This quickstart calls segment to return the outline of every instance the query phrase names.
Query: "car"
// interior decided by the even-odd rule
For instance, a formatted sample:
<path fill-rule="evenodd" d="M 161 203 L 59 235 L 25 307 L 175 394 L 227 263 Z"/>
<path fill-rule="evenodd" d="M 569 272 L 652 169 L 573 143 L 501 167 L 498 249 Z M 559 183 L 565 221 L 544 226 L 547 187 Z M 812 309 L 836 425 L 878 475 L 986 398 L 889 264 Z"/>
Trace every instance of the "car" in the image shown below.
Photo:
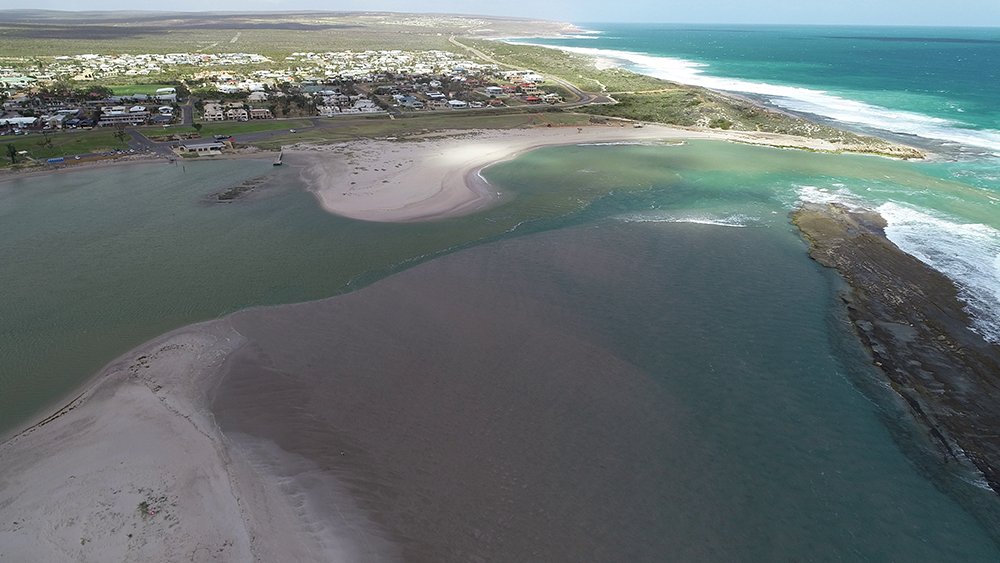
<path fill-rule="evenodd" d="M 298 131 L 295 129 L 289 129 L 289 132 L 291 133 L 295 133 Z"/>

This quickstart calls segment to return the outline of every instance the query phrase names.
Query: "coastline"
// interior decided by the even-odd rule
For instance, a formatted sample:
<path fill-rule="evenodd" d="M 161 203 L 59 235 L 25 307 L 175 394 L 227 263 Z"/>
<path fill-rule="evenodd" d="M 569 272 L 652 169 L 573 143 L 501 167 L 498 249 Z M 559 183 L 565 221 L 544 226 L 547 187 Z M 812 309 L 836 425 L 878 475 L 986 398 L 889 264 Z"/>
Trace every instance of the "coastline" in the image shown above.
<path fill-rule="evenodd" d="M 841 297 L 858 337 L 893 390 L 904 400 L 915 420 L 927 431 L 929 440 L 937 444 L 943 460 L 974 465 L 993 492 L 1000 495 L 1000 446 L 994 438 L 1000 399 L 995 380 L 1000 370 L 1000 346 L 990 343 L 970 328 L 972 324 L 954 282 L 897 247 L 884 235 L 885 221 L 877 212 L 849 209 L 837 204 L 807 204 L 792 213 L 792 220 L 809 246 L 810 257 L 823 266 L 835 269 L 851 289 Z"/>
<path fill-rule="evenodd" d="M 481 171 L 496 163 L 507 161 L 523 153 L 540 147 L 608 142 L 653 142 L 687 140 L 713 140 L 821 152 L 855 152 L 866 154 L 862 147 L 823 140 L 772 133 L 672 127 L 652 124 L 635 129 L 630 121 L 609 120 L 608 124 L 582 127 L 552 127 L 490 131 L 449 130 L 390 140 L 361 140 L 333 145 L 294 145 L 284 148 L 289 164 L 303 166 L 302 178 L 323 209 L 333 214 L 360 220 L 383 222 L 429 221 L 473 213 L 500 202 L 505 197 L 481 178 Z"/>
<path fill-rule="evenodd" d="M 0 530 L 0 541 L 18 553 L 31 553 L 51 528 L 60 530 L 48 544 L 51 558 L 114 560 L 134 557 L 155 560 L 186 558 L 217 550 L 223 560 L 271 560 L 292 554 L 304 560 L 364 552 L 382 561 L 395 557 L 379 526 L 340 489 L 340 480 L 324 474 L 319 463 L 239 430 L 223 435 L 212 406 L 214 392 L 231 371 L 230 360 L 252 353 L 244 327 L 233 324 L 248 316 L 266 317 L 276 311 L 310 311 L 317 302 L 277 308 L 255 309 L 168 333 L 112 362 L 66 408 L 0 445 L 0 474 L 5 476 L 0 505 L 17 507 L 16 529 Z M 395 221 L 434 219 L 468 212 L 466 205 L 488 205 L 494 201 L 482 186 L 468 186 L 485 166 L 539 146 L 602 142 L 651 142 L 684 139 L 740 140 L 745 134 L 653 127 L 638 129 L 605 126 L 586 128 L 549 128 L 494 132 L 440 132 L 405 141 L 363 141 L 294 155 L 329 174 L 380 164 L 377 170 L 357 170 L 374 194 L 351 212 Z M 338 517 L 307 503 L 316 490 L 317 486 L 337 500 Z M 428 188 L 413 199 L 401 199 L 400 188 L 415 177 Z M 798 148 L 816 147 L 815 140 L 769 136 L 766 140 L 803 142 Z M 419 304 L 422 297 L 400 282 L 395 291 Z M 382 327 L 371 336 L 393 331 L 393 315 L 381 314 Z M 281 342 L 274 333 L 258 342 L 276 340 L 269 356 L 278 358 Z M 368 149 L 352 165 L 347 153 L 360 147 Z M 328 325 L 336 325 L 343 316 L 334 306 Z M 290 335 L 298 320 L 293 315 L 284 321 Z M 395 208 L 372 207 L 371 201 L 387 202 Z M 290 371 L 264 369 L 263 375 L 286 374 Z M 350 301 L 365 302 L 359 291 Z M 376 193 L 384 185 L 388 193 Z"/>
<path fill-rule="evenodd" d="M 168 165 L 176 163 L 200 162 L 224 160 L 263 159 L 273 158 L 277 153 L 276 151 L 255 150 L 251 151 L 231 153 L 223 155 L 197 158 L 190 161 L 178 158 L 173 161 L 168 160 L 162 156 L 154 155 L 129 155 L 118 158 L 113 158 L 52 166 L 44 165 L 20 170 L 0 169 L 0 184 L 15 180 L 58 174 L 65 174 L 80 171 L 85 171 L 132 165 L 153 164 L 160 163 Z"/>
<path fill-rule="evenodd" d="M 23 430 L 0 444 L 0 471 L 4 475 L 1 504 L 17 506 L 13 527 L 0 530 L 0 539 L 6 554 L 20 560 L 119 560 L 137 558 L 164 560 L 195 556 L 199 550 L 226 552 L 238 558 L 251 556 L 250 537 L 239 530 L 242 509 L 231 493 L 231 477 L 224 471 L 225 453 L 212 438 L 216 433 L 197 384 L 225 354 L 239 344 L 239 335 L 217 325 L 202 324 L 179 329 L 160 337 L 114 360 L 89 382 L 76 398 L 55 414 Z M 179 518 L 176 505 L 198 506 L 196 513 Z"/>
<path fill-rule="evenodd" d="M 363 541 L 355 521 L 350 521 L 352 537 L 340 532 L 343 541 L 332 545 L 320 536 L 302 531 L 312 520 L 290 499 L 286 481 L 260 466 L 267 444 L 247 447 L 243 436 L 222 434 L 210 409 L 212 391 L 226 374 L 226 360 L 247 342 L 226 317 L 177 329 L 154 339 L 117 358 L 97 374 L 63 408 L 0 442 L 0 513 L 14 525 L 0 527 L 3 555 L 19 560 L 275 561 L 290 558 L 294 560 L 356 560 L 353 541 Z M 342 495 L 336 497 L 343 514 L 347 514 L 351 500 Z"/>

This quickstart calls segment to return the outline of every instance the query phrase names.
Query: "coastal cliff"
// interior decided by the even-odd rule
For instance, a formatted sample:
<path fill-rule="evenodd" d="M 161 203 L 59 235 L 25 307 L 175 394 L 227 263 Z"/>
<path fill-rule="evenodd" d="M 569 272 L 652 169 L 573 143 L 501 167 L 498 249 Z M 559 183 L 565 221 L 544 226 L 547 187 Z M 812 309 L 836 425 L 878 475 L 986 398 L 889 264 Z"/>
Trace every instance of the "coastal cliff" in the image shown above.
<path fill-rule="evenodd" d="M 792 214 L 792 219 L 810 245 L 810 256 L 822 265 L 837 269 L 851 288 L 843 298 L 857 333 L 894 390 L 903 398 L 916 418 L 940 445 L 945 456 L 951 460 L 966 459 L 981 471 L 991 489 L 1000 494 L 1000 346 L 988 342 L 971 330 L 969 316 L 958 296 L 958 289 L 949 279 L 898 248 L 884 236 L 885 221 L 876 212 L 852 210 L 836 204 L 807 204 Z"/>

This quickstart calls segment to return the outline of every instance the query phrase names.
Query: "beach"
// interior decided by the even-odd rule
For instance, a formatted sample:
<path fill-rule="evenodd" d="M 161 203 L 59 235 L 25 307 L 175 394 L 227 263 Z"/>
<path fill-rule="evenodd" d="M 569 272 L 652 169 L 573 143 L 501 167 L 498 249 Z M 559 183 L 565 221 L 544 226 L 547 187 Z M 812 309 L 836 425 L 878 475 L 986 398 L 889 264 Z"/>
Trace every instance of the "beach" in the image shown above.
<path fill-rule="evenodd" d="M 839 142 L 762 132 L 662 126 L 596 117 L 591 125 L 495 130 L 440 130 L 330 144 L 286 144 L 281 167 L 254 150 L 157 167 L 140 158 L 0 174 L 0 263 L 0 288 L 0 384 L 13 433 L 0 437 L 0 562 L 102 561 L 754 561 L 803 560 L 1000 561 L 1000 450 L 996 438 L 1000 352 L 993 319 L 997 279 L 985 265 L 1000 264 L 996 160 L 968 160 L 996 147 L 992 134 L 921 116 L 911 105 L 888 115 L 875 95 L 842 121 L 864 131 L 893 131 L 902 143 L 919 140 L 937 154 L 903 145 Z M 768 86 L 759 99 L 789 112 L 840 118 L 802 103 L 837 106 L 849 93 L 821 91 L 819 81 L 810 89 Z M 878 69 L 869 76 L 902 92 L 920 91 Z M 56 407 L 22 424 L 27 413 L 76 385 Z M 711 33 L 722 42 L 742 31 L 678 30 L 670 36 Z M 785 76 L 803 72 L 796 44 Z M 644 72 L 669 68 L 649 54 Z M 752 95 L 765 75 L 734 90 Z M 852 73 L 858 65 L 853 47 L 843 57 Z M 825 79 L 830 65 L 809 70 Z"/>
<path fill-rule="evenodd" d="M 302 178 L 326 212 L 367 221 L 400 222 L 440 219 L 472 213 L 503 201 L 504 194 L 489 185 L 480 174 L 485 167 L 508 160 L 533 149 L 546 146 L 605 143 L 648 143 L 693 140 L 715 140 L 823 152 L 870 152 L 870 147 L 854 144 L 839 144 L 825 140 L 771 133 L 727 131 L 698 128 L 679 128 L 648 124 L 636 129 L 631 122 L 612 121 L 608 124 L 583 127 L 544 127 L 495 131 L 444 131 L 387 140 L 362 140 L 336 145 L 292 145 L 283 151 L 289 164 L 303 167 Z M 910 147 L 898 147 L 901 155 L 910 153 Z"/>

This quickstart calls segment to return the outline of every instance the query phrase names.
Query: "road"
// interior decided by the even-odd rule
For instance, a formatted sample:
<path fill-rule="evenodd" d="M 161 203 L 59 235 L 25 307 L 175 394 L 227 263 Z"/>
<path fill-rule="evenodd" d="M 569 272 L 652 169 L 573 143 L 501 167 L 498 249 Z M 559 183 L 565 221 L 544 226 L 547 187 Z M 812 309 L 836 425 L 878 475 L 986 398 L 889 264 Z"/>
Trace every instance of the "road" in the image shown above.
<path fill-rule="evenodd" d="M 170 158 L 175 156 L 171 149 L 171 143 L 167 142 L 157 142 L 151 140 L 135 128 L 127 128 L 126 131 L 130 138 L 128 142 L 129 147 L 138 152 L 147 152 Z"/>
<path fill-rule="evenodd" d="M 604 104 L 615 103 L 615 100 L 609 96 L 602 94 L 587 92 L 579 88 L 573 84 L 561 78 L 549 75 L 546 78 L 555 82 L 576 96 L 577 100 L 572 102 L 564 102 L 556 105 L 563 108 L 571 108 L 594 104 Z M 480 50 L 462 43 L 455 38 L 455 36 L 450 36 L 449 42 L 468 51 L 477 57 L 481 59 L 496 65 L 513 70 L 523 70 L 523 68 L 504 63 L 496 59 Z"/>

